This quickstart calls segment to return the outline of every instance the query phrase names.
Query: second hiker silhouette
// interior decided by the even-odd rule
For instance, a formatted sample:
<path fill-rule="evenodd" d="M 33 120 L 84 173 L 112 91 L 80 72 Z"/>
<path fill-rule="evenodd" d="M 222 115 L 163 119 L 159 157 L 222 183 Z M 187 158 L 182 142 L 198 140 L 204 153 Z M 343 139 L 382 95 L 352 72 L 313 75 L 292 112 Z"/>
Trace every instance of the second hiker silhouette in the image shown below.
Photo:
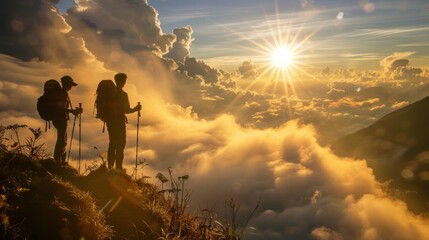
<path fill-rule="evenodd" d="M 116 94 L 114 100 L 114 104 L 111 104 L 111 108 L 115 108 L 116 109 L 111 109 L 114 116 L 105 120 L 109 136 L 109 140 L 108 155 L 107 160 L 109 169 L 113 168 L 114 164 L 116 169 L 123 170 L 122 166 L 124 155 L 124 150 L 126 143 L 126 127 L 127 119 L 125 115 L 131 113 L 141 110 L 141 105 L 137 105 L 133 108 L 130 108 L 130 104 L 129 99 L 127 93 L 122 89 L 126 83 L 127 75 L 124 73 L 119 73 L 114 76 L 116 87 Z"/>

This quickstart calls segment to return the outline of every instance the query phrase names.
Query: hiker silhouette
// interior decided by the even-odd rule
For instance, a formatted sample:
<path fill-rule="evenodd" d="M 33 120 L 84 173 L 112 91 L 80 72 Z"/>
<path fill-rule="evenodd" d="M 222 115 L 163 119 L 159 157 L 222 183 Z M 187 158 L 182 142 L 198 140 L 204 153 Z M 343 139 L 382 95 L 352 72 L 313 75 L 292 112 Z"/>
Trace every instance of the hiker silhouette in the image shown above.
<path fill-rule="evenodd" d="M 108 153 L 107 160 L 109 169 L 113 168 L 114 164 L 116 169 L 123 170 L 122 166 L 124 155 L 124 150 L 126 143 L 126 127 L 127 119 L 125 115 L 131 113 L 136 112 L 141 110 L 141 105 L 139 104 L 134 107 L 135 108 L 130 108 L 130 104 L 129 100 L 128 95 L 123 89 L 126 83 L 127 77 L 126 73 L 117 73 L 114 78 L 116 85 L 116 93 L 114 99 L 114 104 L 109 105 L 112 108 L 110 112 L 115 116 L 109 117 L 105 119 L 109 136 L 109 140 Z"/>
<path fill-rule="evenodd" d="M 57 138 L 54 151 L 54 160 L 62 166 L 67 165 L 66 158 L 67 132 L 67 125 L 69 118 L 69 112 L 76 116 L 84 111 L 82 108 L 73 109 L 68 93 L 73 87 L 78 85 L 70 76 L 66 75 L 61 78 L 61 87 L 57 81 L 52 79 L 46 82 L 44 88 L 44 95 L 39 98 L 37 106 L 39 113 L 44 120 L 52 122 L 57 131 Z"/>

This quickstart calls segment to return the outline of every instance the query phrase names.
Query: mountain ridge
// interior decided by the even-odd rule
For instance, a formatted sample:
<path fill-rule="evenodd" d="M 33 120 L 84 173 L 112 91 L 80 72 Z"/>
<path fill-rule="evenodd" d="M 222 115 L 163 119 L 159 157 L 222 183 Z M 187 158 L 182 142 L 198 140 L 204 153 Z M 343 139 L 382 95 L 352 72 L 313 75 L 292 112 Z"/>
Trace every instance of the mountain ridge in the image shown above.
<path fill-rule="evenodd" d="M 428 212 L 429 191 L 429 96 L 388 114 L 387 114 L 371 125 L 339 139 L 331 144 L 331 149 L 338 155 L 343 156 L 366 159 L 369 167 L 373 169 L 376 177 L 383 182 L 390 181 L 390 185 L 405 194 L 404 199 L 409 205 L 410 209 L 416 212 Z"/>

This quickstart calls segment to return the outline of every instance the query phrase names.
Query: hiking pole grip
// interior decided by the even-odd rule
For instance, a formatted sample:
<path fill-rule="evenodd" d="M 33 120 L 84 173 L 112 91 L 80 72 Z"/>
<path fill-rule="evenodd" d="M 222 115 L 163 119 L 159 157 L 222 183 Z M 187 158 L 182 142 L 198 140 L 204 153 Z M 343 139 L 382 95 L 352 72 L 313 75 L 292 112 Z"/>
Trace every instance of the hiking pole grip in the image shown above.
<path fill-rule="evenodd" d="M 138 117 L 141 117 L 141 114 L 139 109 L 138 113 Z M 136 105 L 141 106 L 141 102 L 137 102 L 139 103 Z"/>

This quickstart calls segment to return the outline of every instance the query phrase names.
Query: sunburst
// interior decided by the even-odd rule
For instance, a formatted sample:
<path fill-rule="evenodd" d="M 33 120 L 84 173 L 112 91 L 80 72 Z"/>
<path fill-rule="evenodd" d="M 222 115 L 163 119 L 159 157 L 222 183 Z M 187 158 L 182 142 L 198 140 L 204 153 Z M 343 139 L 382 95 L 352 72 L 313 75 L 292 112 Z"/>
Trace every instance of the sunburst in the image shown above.
<path fill-rule="evenodd" d="M 297 17 L 292 14 L 286 15 L 282 15 L 277 11 L 275 20 L 269 17 L 265 21 L 261 21 L 261 25 L 251 27 L 255 32 L 242 34 L 229 30 L 233 33 L 245 41 L 241 45 L 249 54 L 251 61 L 256 67 L 257 77 L 244 80 L 240 83 L 244 88 L 244 90 L 252 90 L 258 92 L 274 94 L 282 97 L 286 97 L 287 102 L 293 96 L 299 97 L 295 87 L 299 81 L 303 87 L 305 83 L 303 76 L 313 79 L 315 78 L 307 71 L 311 66 L 308 61 L 312 55 L 309 51 L 314 47 L 311 39 L 319 30 L 311 28 L 302 23 L 296 24 L 293 23 L 294 19 L 303 19 L 299 16 Z M 240 93 L 230 104 L 231 106 L 242 97 Z M 313 29 L 310 33 L 307 29 Z"/>
<path fill-rule="evenodd" d="M 293 63 L 296 55 L 289 47 L 285 46 L 282 46 L 278 48 L 273 50 L 271 54 L 271 62 L 274 66 L 275 67 L 282 69 L 286 69 L 290 67 Z"/>

